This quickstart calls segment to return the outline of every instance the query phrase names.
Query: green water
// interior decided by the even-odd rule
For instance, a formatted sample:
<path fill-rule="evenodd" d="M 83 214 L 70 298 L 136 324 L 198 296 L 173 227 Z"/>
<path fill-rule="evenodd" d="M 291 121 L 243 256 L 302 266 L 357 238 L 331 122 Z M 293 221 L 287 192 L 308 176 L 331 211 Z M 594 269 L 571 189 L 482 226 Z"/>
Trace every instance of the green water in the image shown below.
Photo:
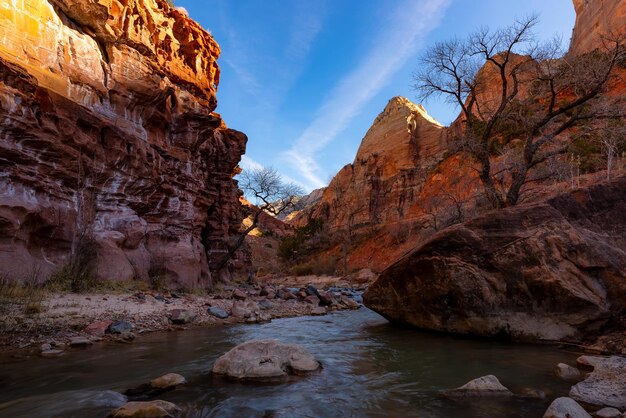
<path fill-rule="evenodd" d="M 113 408 L 124 402 L 116 392 L 142 383 L 167 372 L 181 373 L 189 380 L 188 385 L 159 397 L 183 407 L 185 417 L 513 417 L 541 417 L 551 400 L 567 393 L 569 386 L 552 376 L 551 370 L 559 362 L 573 362 L 576 355 L 548 346 L 525 345 L 434 335 L 392 325 L 370 310 L 335 312 L 327 316 L 279 319 L 263 325 L 241 325 L 145 336 L 131 345 L 113 344 L 82 350 L 73 350 L 56 359 L 31 358 L 21 361 L 7 358 L 0 360 L 0 417 L 104 417 Z M 324 368 L 321 373 L 278 385 L 240 384 L 212 378 L 210 371 L 215 359 L 238 343 L 257 338 L 273 338 L 303 345 L 323 362 Z M 526 387 L 546 391 L 546 400 L 512 399 L 451 401 L 440 396 L 440 391 L 459 386 L 472 379 L 487 374 L 495 374 L 504 385 L 515 391 Z"/>

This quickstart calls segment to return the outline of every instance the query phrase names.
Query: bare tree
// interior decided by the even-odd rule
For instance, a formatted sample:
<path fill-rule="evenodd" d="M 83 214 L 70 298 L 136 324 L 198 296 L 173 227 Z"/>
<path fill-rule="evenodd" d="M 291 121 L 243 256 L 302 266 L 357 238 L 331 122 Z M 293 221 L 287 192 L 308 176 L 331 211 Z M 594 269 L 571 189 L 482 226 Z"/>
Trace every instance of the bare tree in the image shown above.
<path fill-rule="evenodd" d="M 530 181 L 541 181 L 538 177 L 529 176 L 529 172 L 555 156 L 566 152 L 567 148 L 556 141 L 557 136 L 582 121 L 595 118 L 592 104 L 604 90 L 616 64 L 623 56 L 623 36 L 606 37 L 604 51 L 597 51 L 578 57 L 561 58 L 560 41 L 556 40 L 540 45 L 536 41 L 533 30 L 538 18 L 532 15 L 496 32 L 482 29 L 462 40 L 456 39 L 439 43 L 429 49 L 423 57 L 421 70 L 414 75 L 415 87 L 423 101 L 434 96 L 441 96 L 461 108 L 460 126 L 457 135 L 465 145 L 464 149 L 478 165 L 478 174 L 489 200 L 494 207 L 503 207 L 517 204 L 524 185 Z M 505 167 L 493 168 L 491 156 L 508 149 L 516 151 Z"/>
<path fill-rule="evenodd" d="M 263 212 L 276 216 L 288 209 L 293 207 L 304 193 L 302 189 L 296 184 L 284 182 L 279 174 L 274 168 L 268 167 L 243 171 L 239 179 L 239 184 L 244 193 L 244 195 L 251 199 L 255 207 L 252 214 L 252 222 L 246 229 L 242 231 L 234 244 L 230 246 L 228 252 L 217 265 L 216 271 L 221 270 L 243 244 L 247 235 L 255 229 Z"/>

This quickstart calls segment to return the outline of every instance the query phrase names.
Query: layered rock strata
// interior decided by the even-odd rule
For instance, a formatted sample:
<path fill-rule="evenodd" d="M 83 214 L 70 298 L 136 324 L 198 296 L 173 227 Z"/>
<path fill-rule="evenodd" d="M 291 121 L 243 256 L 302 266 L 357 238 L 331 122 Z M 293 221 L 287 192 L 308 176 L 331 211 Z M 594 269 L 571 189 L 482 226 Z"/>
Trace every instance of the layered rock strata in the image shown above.
<path fill-rule="evenodd" d="M 564 194 L 541 203 L 530 204 L 488 213 L 466 223 L 447 228 L 385 270 L 364 295 L 365 305 L 392 320 L 429 330 L 486 336 L 507 336 L 520 339 L 574 340 L 612 325 L 619 326 L 626 302 L 626 177 Z"/>
<path fill-rule="evenodd" d="M 151 270 L 164 271 L 172 282 L 183 287 L 204 286 L 210 283 L 209 262 L 223 254 L 226 238 L 239 229 L 241 218 L 238 187 L 232 176 L 246 145 L 246 135 L 227 128 L 215 110 L 219 70 L 216 61 L 221 51 L 212 37 L 184 13 L 167 5 L 166 0 L 0 0 L 0 247 L 0 271 L 13 279 L 41 280 L 67 263 L 89 241 L 98 248 L 95 270 L 99 279 L 125 280 L 148 277 Z"/>
<path fill-rule="evenodd" d="M 303 225 L 310 218 L 321 218 L 328 222 L 331 227 L 352 227 L 356 225 L 371 225 L 394 222 L 414 216 L 418 213 L 417 198 L 430 171 L 440 160 L 446 149 L 446 136 L 444 127 L 427 114 L 424 108 L 402 97 L 395 97 L 390 100 L 383 112 L 379 114 L 363 139 L 353 163 L 345 166 L 334 177 L 312 209 L 302 211 L 292 222 Z"/>

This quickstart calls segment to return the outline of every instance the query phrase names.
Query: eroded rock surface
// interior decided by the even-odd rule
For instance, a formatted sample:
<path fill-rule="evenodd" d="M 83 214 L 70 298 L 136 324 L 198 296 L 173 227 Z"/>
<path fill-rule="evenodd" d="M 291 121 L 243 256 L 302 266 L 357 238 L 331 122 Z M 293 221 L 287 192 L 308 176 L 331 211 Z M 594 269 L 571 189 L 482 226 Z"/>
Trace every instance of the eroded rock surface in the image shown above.
<path fill-rule="evenodd" d="M 613 32 L 626 32 L 626 3 L 622 0 L 573 0 L 574 5 L 576 12 L 576 21 L 570 46 L 570 53 L 577 55 L 589 52 L 597 48 L 602 48 L 602 37 L 609 35 Z"/>
<path fill-rule="evenodd" d="M 213 373 L 240 380 L 271 380 L 280 379 L 292 375 L 303 375 L 320 369 L 321 365 L 306 349 L 296 345 L 286 344 L 268 338 L 267 340 L 252 340 L 239 345 L 217 359 L 213 367 Z"/>
<path fill-rule="evenodd" d="M 626 358 L 617 356 L 613 356 L 609 358 L 594 358 L 593 365 L 594 369 L 583 381 L 573 386 L 570 392 L 570 397 L 582 403 L 599 407 L 610 407 L 618 409 L 622 411 L 626 410 Z"/>
<path fill-rule="evenodd" d="M 391 320 L 433 330 L 487 336 L 504 335 L 522 339 L 556 340 L 573 339 L 598 330 L 604 325 L 618 320 L 626 304 L 626 176 L 612 181 L 598 184 L 553 198 L 541 203 L 525 205 L 489 213 L 466 223 L 447 228 L 385 270 L 366 292 L 364 298 L 365 304 Z"/>
<path fill-rule="evenodd" d="M 180 11 L 167 5 L 166 0 L 31 0 L 27 2 L 0 1 L 0 119 L 0 264 L 4 273 L 17 279 L 36 274 L 39 281 L 66 263 L 70 254 L 80 250 L 81 237 L 90 236 L 97 247 L 96 271 L 98 278 L 115 280 L 146 279 L 151 269 L 160 269 L 171 282 L 187 288 L 210 284 L 209 262 L 221 259 L 228 235 L 236 232 L 241 220 L 238 188 L 232 176 L 246 145 L 246 135 L 227 128 L 215 109 L 219 70 L 216 62 L 221 50 L 210 34 Z"/>

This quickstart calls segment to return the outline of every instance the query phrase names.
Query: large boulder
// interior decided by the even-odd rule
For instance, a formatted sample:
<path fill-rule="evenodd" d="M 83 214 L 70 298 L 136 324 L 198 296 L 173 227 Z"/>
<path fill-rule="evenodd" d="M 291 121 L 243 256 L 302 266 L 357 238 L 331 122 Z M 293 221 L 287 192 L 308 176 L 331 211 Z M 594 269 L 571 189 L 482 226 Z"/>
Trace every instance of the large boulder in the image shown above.
<path fill-rule="evenodd" d="M 570 397 L 582 403 L 592 405 L 596 407 L 612 407 L 623 411 L 626 410 L 626 358 L 617 356 L 613 356 L 609 358 L 594 358 L 592 362 L 594 369 L 585 380 L 573 386 L 569 393 Z"/>
<path fill-rule="evenodd" d="M 285 344 L 272 339 L 254 340 L 238 345 L 216 360 L 212 370 L 214 374 L 220 375 L 239 380 L 272 380 L 281 379 L 291 375 L 303 375 L 321 369 L 321 364 L 305 349 L 297 345 Z"/>
<path fill-rule="evenodd" d="M 392 321 L 409 324 L 424 329 L 485 336 L 501 335 L 523 339 L 556 340 L 575 339 L 619 318 L 626 304 L 626 176 L 611 181 L 597 184 L 552 198 L 540 203 L 528 204 L 491 212 L 468 222 L 445 229 L 386 269 L 364 294 L 364 304 Z"/>

